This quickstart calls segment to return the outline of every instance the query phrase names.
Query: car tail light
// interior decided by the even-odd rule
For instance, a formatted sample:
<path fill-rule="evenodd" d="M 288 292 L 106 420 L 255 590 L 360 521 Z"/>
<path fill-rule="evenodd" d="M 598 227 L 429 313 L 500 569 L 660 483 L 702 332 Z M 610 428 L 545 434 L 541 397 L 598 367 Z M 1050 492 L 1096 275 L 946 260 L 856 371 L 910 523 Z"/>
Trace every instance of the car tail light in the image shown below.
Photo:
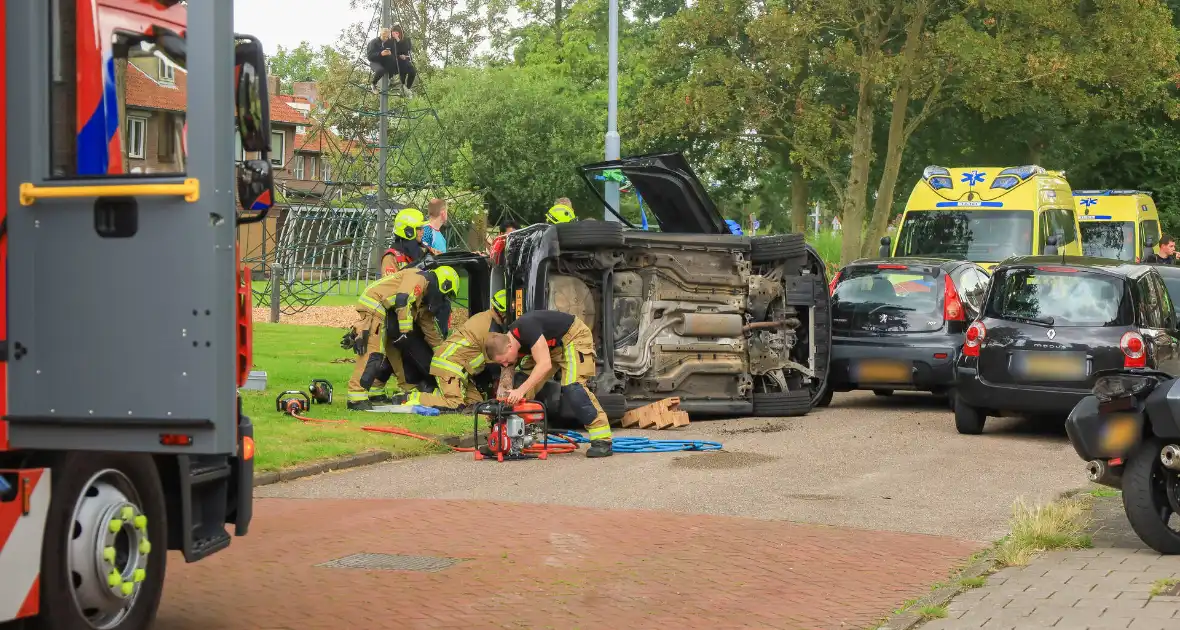
<path fill-rule="evenodd" d="M 986 336 L 986 328 L 980 321 L 975 321 L 967 328 L 963 350 L 964 356 L 978 357 L 980 352 L 981 345 Z"/>
<path fill-rule="evenodd" d="M 959 295 L 950 275 L 946 275 L 944 289 L 944 317 L 946 321 L 966 321 L 964 308 Z"/>
<path fill-rule="evenodd" d="M 1059 266 L 1039 266 L 1036 268 L 1040 271 L 1051 272 L 1070 273 L 1074 273 L 1079 271 L 1075 268 Z"/>
<path fill-rule="evenodd" d="M 905 265 L 897 264 L 879 264 L 877 269 L 902 270 L 906 270 L 909 268 Z"/>
<path fill-rule="evenodd" d="M 829 294 L 833 295 L 836 287 L 841 277 L 841 271 L 837 271 L 833 277 L 829 285 Z"/>
<path fill-rule="evenodd" d="M 1136 332 L 1127 332 L 1122 337 L 1120 341 L 1120 348 L 1124 355 L 1124 368 L 1142 368 L 1146 367 L 1146 346 L 1143 336 Z"/>

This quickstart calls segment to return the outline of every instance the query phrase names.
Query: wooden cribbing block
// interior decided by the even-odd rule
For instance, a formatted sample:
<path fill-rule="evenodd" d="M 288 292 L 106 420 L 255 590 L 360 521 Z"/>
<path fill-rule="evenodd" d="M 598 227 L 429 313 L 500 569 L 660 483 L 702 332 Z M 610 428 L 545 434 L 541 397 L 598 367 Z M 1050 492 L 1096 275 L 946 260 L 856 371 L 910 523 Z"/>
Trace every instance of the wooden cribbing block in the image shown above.
<path fill-rule="evenodd" d="M 625 428 L 655 429 L 659 430 L 676 427 L 687 426 L 689 422 L 688 414 L 679 409 L 680 398 L 672 397 L 625 412 L 620 425 Z"/>

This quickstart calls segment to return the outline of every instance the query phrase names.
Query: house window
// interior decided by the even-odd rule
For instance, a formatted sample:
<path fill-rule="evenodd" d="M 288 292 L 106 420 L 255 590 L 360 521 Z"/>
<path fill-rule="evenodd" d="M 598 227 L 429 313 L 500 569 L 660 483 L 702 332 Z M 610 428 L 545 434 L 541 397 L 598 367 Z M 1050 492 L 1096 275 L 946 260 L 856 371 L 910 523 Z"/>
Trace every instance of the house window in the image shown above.
<path fill-rule="evenodd" d="M 145 159 L 146 119 L 138 118 L 128 117 L 127 122 L 127 145 L 128 157 L 136 159 Z"/>
<path fill-rule="evenodd" d="M 321 172 L 322 170 L 321 179 L 324 181 L 330 181 L 331 177 L 331 170 L 329 162 L 321 157 Z"/>
<path fill-rule="evenodd" d="M 316 180 L 317 168 L 317 160 L 316 156 L 312 155 L 313 156 L 307 156 L 306 161 L 307 159 L 307 179 L 312 180 Z"/>
<path fill-rule="evenodd" d="M 282 167 L 285 163 L 285 133 L 280 131 L 271 133 L 271 144 L 270 161 L 275 166 Z"/>
<path fill-rule="evenodd" d="M 163 59 L 158 59 L 159 67 L 159 74 L 161 82 L 170 83 L 175 82 L 175 67 L 171 64 Z"/>
<path fill-rule="evenodd" d="M 305 175 L 304 166 L 304 156 L 298 155 L 293 158 L 293 166 L 294 178 L 298 180 L 303 180 Z"/>

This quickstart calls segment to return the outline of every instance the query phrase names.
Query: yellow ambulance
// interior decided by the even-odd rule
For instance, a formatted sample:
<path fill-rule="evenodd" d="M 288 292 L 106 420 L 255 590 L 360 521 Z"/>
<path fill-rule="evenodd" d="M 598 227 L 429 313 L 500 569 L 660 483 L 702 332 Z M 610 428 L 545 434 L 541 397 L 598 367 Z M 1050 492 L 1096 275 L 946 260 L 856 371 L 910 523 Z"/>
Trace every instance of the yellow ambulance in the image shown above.
<path fill-rule="evenodd" d="M 1082 246 L 1084 255 L 1138 262 L 1158 244 L 1161 234 L 1158 212 L 1150 193 L 1136 190 L 1073 190 L 1081 233 Z"/>
<path fill-rule="evenodd" d="M 987 269 L 1012 256 L 1053 253 L 1082 255 L 1082 247 L 1071 188 L 1063 173 L 1029 165 L 1014 167 L 980 167 L 950 168 L 929 165 L 909 196 L 894 242 L 887 236 L 882 239 L 881 256 L 908 257 L 932 257 L 974 261 Z"/>

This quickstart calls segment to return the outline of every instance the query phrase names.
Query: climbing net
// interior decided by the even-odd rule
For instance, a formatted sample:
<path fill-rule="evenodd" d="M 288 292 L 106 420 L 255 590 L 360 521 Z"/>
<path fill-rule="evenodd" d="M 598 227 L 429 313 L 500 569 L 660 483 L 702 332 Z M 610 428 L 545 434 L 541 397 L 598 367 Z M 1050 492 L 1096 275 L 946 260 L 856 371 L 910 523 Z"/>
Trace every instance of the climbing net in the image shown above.
<path fill-rule="evenodd" d="M 269 307 L 276 288 L 282 313 L 292 315 L 317 304 L 328 294 L 355 295 L 380 274 L 380 258 L 391 242 L 393 220 L 398 210 L 412 206 L 425 212 L 432 197 L 447 201 L 450 217 L 443 230 L 450 250 L 481 249 L 486 220 L 482 192 L 457 186 L 450 174 L 453 147 L 421 78 L 413 84 L 413 98 L 400 96 L 397 76 L 390 79 L 385 112 L 381 107 L 381 96 L 370 88 L 370 69 L 366 60 L 358 59 L 335 71 L 344 75 L 333 77 L 334 90 L 296 137 L 296 161 L 308 161 L 275 174 L 276 187 L 280 200 L 266 221 L 238 234 L 244 263 L 252 270 L 256 304 Z M 378 193 L 384 152 L 386 203 L 381 207 Z M 368 33 L 375 33 L 381 21 L 379 8 L 369 23 Z M 387 130 L 385 146 L 380 143 L 380 127 L 383 120 Z"/>

